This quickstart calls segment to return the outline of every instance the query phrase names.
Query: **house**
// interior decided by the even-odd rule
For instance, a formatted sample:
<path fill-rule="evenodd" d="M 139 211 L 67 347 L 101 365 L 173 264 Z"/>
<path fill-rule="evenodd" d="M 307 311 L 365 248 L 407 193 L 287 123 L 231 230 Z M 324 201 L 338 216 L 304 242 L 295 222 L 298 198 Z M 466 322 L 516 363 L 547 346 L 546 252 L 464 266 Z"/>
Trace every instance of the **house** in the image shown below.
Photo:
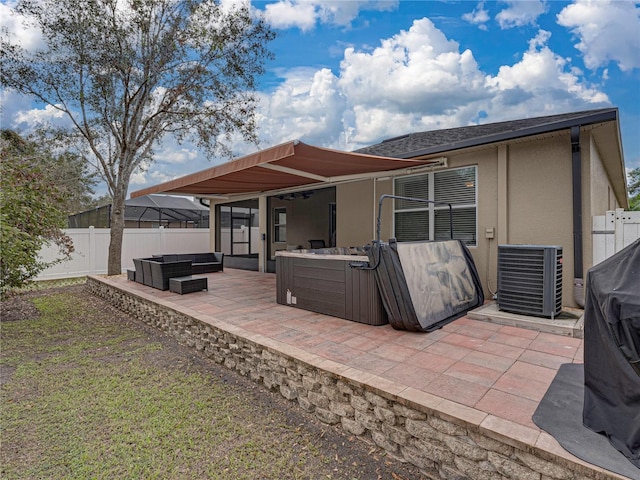
<path fill-rule="evenodd" d="M 296 141 L 269 148 L 215 167 L 132 193 L 133 198 L 153 193 L 189 194 L 209 199 L 212 209 L 211 248 L 224 250 L 230 267 L 236 265 L 270 271 L 276 250 L 310 246 L 310 240 L 322 240 L 326 246 L 364 246 L 377 236 L 378 199 L 384 194 L 419 197 L 453 204 L 454 236 L 464 241 L 472 253 L 488 299 L 497 286 L 497 245 L 508 244 L 562 245 L 563 249 L 563 306 L 581 306 L 585 273 L 592 264 L 591 218 L 617 208 L 629 208 L 618 109 L 609 108 L 488 124 L 408 134 L 351 153 L 315 147 Z M 382 202 L 380 228 L 382 241 L 394 236 L 400 240 L 449 238 L 448 207 L 397 200 Z M 245 234 L 236 240 L 227 226 L 233 231 L 242 228 Z"/>
<path fill-rule="evenodd" d="M 146 195 L 141 197 L 132 198 L 125 201 L 125 228 L 157 228 L 161 226 L 168 228 L 209 228 L 209 207 L 188 198 L 165 195 Z M 69 216 L 68 221 L 69 228 L 87 228 L 91 226 L 98 228 L 109 228 L 111 205 L 109 204 Z"/>

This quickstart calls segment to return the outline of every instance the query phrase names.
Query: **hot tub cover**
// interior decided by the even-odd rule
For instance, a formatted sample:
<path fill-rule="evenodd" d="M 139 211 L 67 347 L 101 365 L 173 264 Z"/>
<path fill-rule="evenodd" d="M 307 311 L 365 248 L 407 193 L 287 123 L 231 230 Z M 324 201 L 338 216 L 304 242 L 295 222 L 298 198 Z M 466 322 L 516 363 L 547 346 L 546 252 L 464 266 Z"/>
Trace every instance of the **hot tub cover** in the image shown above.
<path fill-rule="evenodd" d="M 484 301 L 483 291 L 473 259 L 467 247 L 460 240 L 411 242 L 397 242 L 392 238 L 389 243 L 375 242 L 367 249 L 370 264 L 376 266 L 376 279 L 390 323 L 395 329 L 417 331 L 431 331 L 437 329 L 463 315 L 469 310 L 480 306 Z"/>
<path fill-rule="evenodd" d="M 588 273 L 584 319 L 584 366 L 585 380 L 583 418 L 584 425 L 594 431 L 606 435 L 614 447 L 621 452 L 635 465 L 640 468 L 640 239 L 620 252 L 590 269 Z"/>

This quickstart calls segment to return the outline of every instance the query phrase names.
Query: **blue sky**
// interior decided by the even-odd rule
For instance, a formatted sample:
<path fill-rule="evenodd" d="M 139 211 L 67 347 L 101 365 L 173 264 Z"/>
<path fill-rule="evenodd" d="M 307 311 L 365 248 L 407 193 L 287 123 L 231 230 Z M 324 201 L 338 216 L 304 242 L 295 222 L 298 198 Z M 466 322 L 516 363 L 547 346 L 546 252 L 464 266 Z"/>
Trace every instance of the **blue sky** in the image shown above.
<path fill-rule="evenodd" d="M 354 1 L 285 0 L 251 2 L 256 13 L 263 14 L 279 35 L 270 47 L 276 57 L 267 64 L 268 72 L 260 81 L 259 134 L 261 148 L 296 139 L 319 146 L 350 150 L 406 133 L 615 106 L 619 108 L 623 148 L 627 168 L 640 167 L 640 3 L 623 1 L 502 1 L 498 2 L 446 1 Z M 147 171 L 135 173 L 129 190 L 135 190 L 221 163 L 227 159 L 206 160 L 194 147 L 167 140 L 157 152 L 156 161 Z M 11 92 L 3 92 L 3 126 L 25 130 L 52 113 L 38 108 Z M 258 148 L 238 141 L 233 147 L 238 156 L 253 152 Z"/>

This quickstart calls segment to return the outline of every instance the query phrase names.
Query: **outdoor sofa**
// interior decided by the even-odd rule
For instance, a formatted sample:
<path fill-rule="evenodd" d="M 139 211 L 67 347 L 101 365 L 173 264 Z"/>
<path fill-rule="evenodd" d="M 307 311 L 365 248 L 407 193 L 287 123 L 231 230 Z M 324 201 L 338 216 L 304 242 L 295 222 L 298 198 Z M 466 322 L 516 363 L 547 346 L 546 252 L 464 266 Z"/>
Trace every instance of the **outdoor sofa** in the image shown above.
<path fill-rule="evenodd" d="M 135 271 L 128 271 L 129 279 L 148 286 L 162 290 L 168 290 L 170 286 L 169 278 L 184 277 L 198 274 L 223 271 L 223 261 L 224 255 L 220 252 L 214 252 L 212 253 L 182 254 L 175 254 L 155 255 L 149 258 L 139 258 L 133 259 Z"/>
<path fill-rule="evenodd" d="M 134 279 L 137 282 L 161 290 L 169 290 L 169 279 L 175 277 L 182 277 L 189 276 L 193 273 L 191 260 L 167 261 L 157 257 L 139 258 L 133 260 L 135 268 Z"/>
<path fill-rule="evenodd" d="M 223 271 L 224 254 L 221 252 L 211 252 L 209 253 L 181 254 L 170 254 L 154 255 L 154 258 L 160 258 L 164 262 L 184 261 L 187 260 L 191 261 L 192 265 L 192 273 L 197 274 L 217 272 Z"/>

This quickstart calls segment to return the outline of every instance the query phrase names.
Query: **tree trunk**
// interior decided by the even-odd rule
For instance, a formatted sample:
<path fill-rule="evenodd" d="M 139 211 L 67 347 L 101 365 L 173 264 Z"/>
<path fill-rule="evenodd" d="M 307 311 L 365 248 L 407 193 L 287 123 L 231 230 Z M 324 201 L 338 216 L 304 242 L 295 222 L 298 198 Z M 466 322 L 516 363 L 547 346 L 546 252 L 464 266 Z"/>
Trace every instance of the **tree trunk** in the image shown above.
<path fill-rule="evenodd" d="M 118 275 L 122 273 L 121 261 L 124 226 L 125 196 L 117 191 L 113 199 L 111 215 L 110 238 L 107 275 Z"/>

